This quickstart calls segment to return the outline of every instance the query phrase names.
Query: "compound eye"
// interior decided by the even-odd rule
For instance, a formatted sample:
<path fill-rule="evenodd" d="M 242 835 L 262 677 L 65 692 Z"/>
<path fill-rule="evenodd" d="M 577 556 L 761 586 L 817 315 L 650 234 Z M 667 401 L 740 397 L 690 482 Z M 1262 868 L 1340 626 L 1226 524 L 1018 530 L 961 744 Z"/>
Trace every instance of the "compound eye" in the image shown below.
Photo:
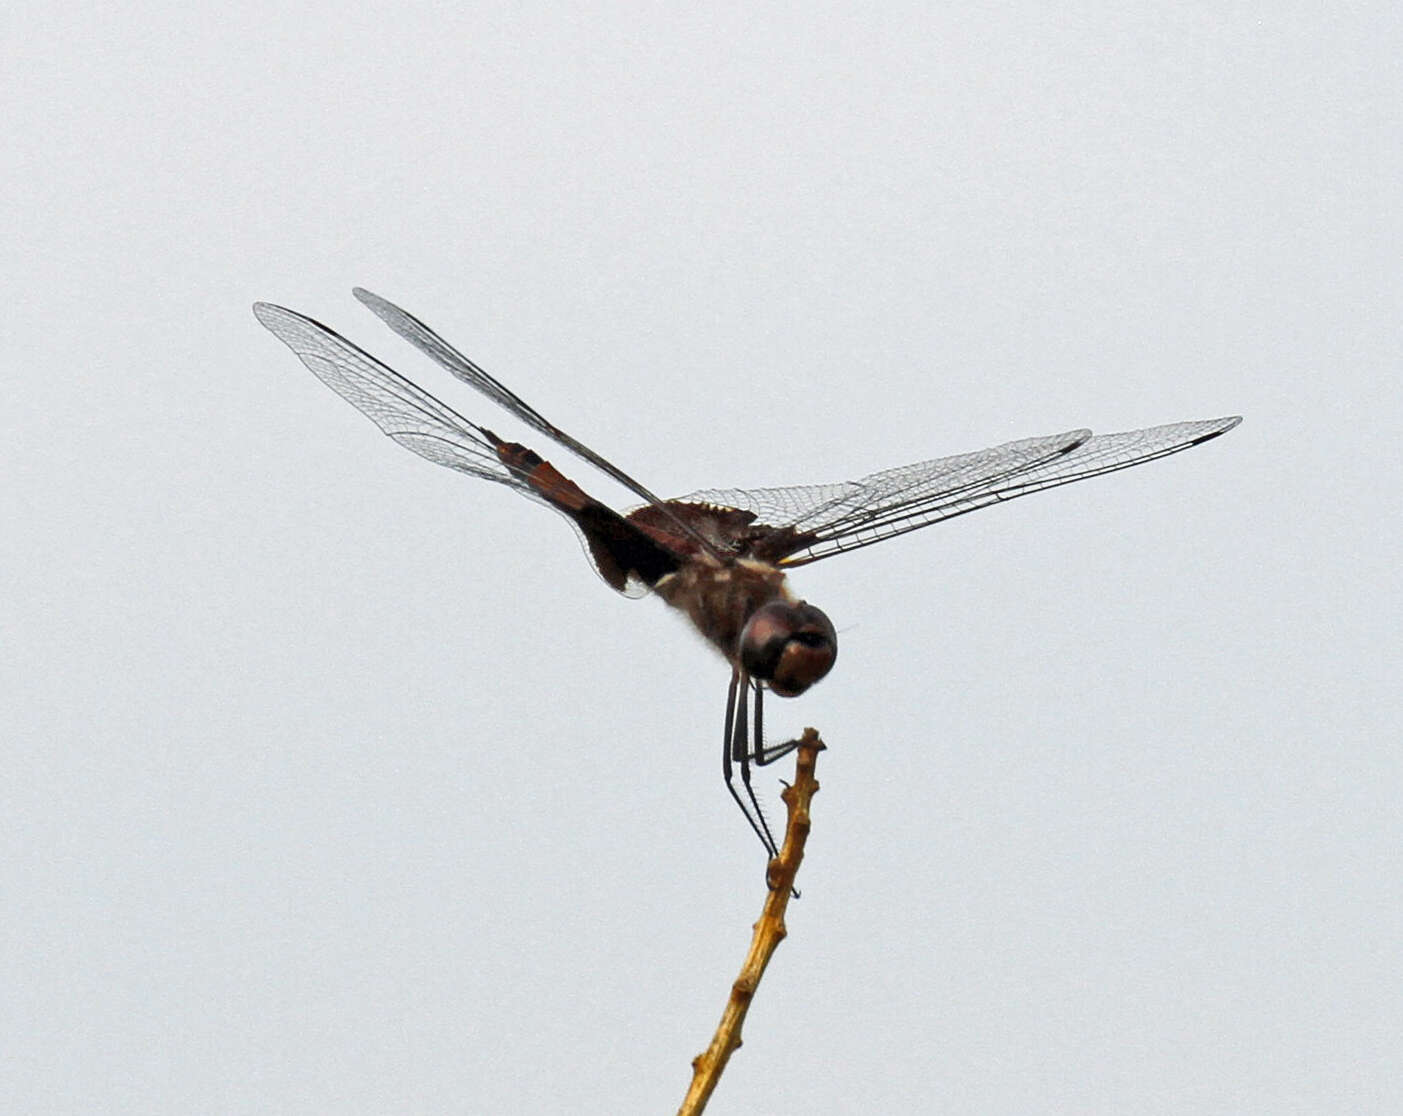
<path fill-rule="evenodd" d="M 821 679 L 830 671 L 836 659 L 836 632 L 830 620 L 821 610 L 804 602 L 793 603 L 777 600 L 764 605 L 751 616 L 740 636 L 739 655 L 742 667 L 753 677 L 767 683 L 770 689 L 779 696 L 797 696 Z"/>

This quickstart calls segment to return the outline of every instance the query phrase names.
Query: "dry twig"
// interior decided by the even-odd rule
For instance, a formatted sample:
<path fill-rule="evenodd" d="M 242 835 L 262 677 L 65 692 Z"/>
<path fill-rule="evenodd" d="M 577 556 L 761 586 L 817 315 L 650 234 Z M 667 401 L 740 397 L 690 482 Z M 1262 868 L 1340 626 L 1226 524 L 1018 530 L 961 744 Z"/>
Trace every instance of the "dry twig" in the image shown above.
<path fill-rule="evenodd" d="M 816 756 L 825 747 L 814 728 L 806 728 L 798 746 L 795 782 L 781 794 L 789 815 L 780 855 L 770 863 L 767 874 L 769 891 L 759 920 L 754 924 L 752 942 L 740 973 L 734 983 L 720 1022 L 709 1047 L 692 1062 L 695 1075 L 677 1116 L 698 1116 L 702 1113 L 732 1053 L 742 1045 L 740 1031 L 762 975 L 780 941 L 786 936 L 785 914 L 811 825 L 809 805 L 819 786 L 815 778 Z"/>

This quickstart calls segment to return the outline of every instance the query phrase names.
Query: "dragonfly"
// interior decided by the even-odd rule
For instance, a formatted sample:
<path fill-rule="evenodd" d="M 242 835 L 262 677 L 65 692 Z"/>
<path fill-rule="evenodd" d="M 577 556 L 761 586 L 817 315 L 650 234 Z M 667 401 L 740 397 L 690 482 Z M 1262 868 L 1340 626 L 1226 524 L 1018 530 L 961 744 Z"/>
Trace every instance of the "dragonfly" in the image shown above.
<path fill-rule="evenodd" d="M 643 503 L 623 513 L 592 497 L 534 451 L 469 420 L 330 328 L 298 312 L 266 302 L 255 303 L 254 314 L 313 374 L 377 425 L 392 440 L 432 462 L 509 488 L 562 514 L 574 526 L 595 569 L 608 585 L 627 596 L 654 595 L 683 614 L 731 666 L 722 741 L 723 782 L 771 858 L 778 848 L 753 785 L 752 772 L 793 752 L 799 742 L 765 743 L 763 696 L 798 697 L 830 673 L 837 656 L 837 632 L 825 612 L 792 593 L 788 570 L 852 551 L 1017 497 L 1154 461 L 1216 438 L 1240 424 L 1240 415 L 1099 435 L 1079 429 L 892 468 L 846 483 L 749 489 L 709 489 L 665 500 L 560 428 L 413 315 L 365 289 L 354 288 L 353 295 L 401 337 L 519 421 L 633 492 Z"/>

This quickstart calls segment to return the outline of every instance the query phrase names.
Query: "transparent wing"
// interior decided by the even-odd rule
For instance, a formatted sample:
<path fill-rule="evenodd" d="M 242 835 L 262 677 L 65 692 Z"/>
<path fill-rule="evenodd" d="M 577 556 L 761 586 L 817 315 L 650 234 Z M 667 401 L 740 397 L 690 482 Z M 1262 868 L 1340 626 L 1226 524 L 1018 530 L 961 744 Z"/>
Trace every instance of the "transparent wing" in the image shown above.
<path fill-rule="evenodd" d="M 723 557 L 713 544 L 672 511 L 663 500 L 609 461 L 557 427 L 512 391 L 445 340 L 425 323 L 389 301 L 358 286 L 352 293 L 394 331 L 462 381 L 468 384 L 532 428 L 545 435 L 658 508 L 661 514 L 698 545 L 718 559 Z"/>
<path fill-rule="evenodd" d="M 1123 469 L 1184 450 L 1220 435 L 1239 424 L 1240 416 L 1171 424 L 1133 431 L 1095 436 L 1084 430 L 1012 442 L 986 450 L 894 468 L 845 484 L 747 490 L 704 490 L 680 499 L 752 510 L 757 518 L 753 553 L 788 566 L 802 565 L 1033 492 Z M 774 529 L 767 539 L 759 525 Z"/>
<path fill-rule="evenodd" d="M 331 329 L 310 318 L 274 304 L 259 302 L 253 306 L 258 321 L 289 347 L 315 376 L 373 421 L 391 439 L 429 461 L 512 488 L 542 506 L 552 507 L 503 465 L 482 429 Z M 588 560 L 606 582 L 577 523 L 561 513 L 573 529 Z M 628 596 L 643 596 L 648 588 L 632 581 L 621 591 Z"/>
<path fill-rule="evenodd" d="M 498 459 L 492 445 L 474 424 L 338 334 L 314 320 L 279 306 L 261 302 L 254 304 L 254 313 L 260 323 L 287 345 L 320 380 L 373 421 L 388 437 L 430 461 L 530 493 L 526 486 L 515 479 Z"/>

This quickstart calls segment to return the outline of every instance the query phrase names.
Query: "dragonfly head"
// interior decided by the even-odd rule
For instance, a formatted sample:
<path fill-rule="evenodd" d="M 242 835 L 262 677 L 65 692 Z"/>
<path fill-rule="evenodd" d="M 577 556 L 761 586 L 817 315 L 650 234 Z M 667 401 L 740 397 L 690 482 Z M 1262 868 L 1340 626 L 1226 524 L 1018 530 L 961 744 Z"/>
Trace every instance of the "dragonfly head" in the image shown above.
<path fill-rule="evenodd" d="M 759 608 L 746 623 L 739 640 L 739 657 L 743 668 L 754 678 L 764 682 L 778 696 L 793 697 L 802 693 L 828 673 L 836 660 L 836 631 L 826 614 L 808 603 L 773 600 Z"/>

